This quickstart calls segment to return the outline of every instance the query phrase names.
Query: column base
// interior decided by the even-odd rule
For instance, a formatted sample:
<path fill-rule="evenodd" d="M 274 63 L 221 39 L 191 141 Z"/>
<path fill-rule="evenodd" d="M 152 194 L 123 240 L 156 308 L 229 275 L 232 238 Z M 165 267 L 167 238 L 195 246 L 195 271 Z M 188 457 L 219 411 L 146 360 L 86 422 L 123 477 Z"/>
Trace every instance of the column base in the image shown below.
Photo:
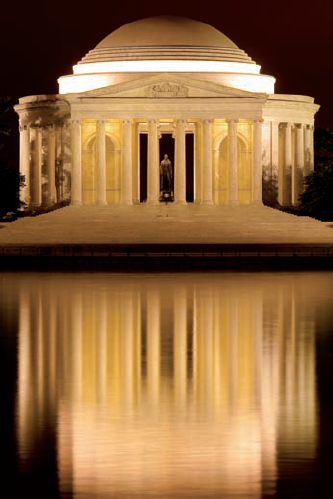
<path fill-rule="evenodd" d="M 97 201 L 95 204 L 98 206 L 105 206 L 107 205 L 107 201 L 105 200 L 106 201 L 102 200 L 104 201 Z"/>
<path fill-rule="evenodd" d="M 214 202 L 211 200 L 202 200 L 201 202 L 200 200 L 200 205 L 210 206 L 214 205 Z"/>
<path fill-rule="evenodd" d="M 263 204 L 262 200 L 254 200 L 253 202 L 252 200 L 252 205 L 255 206 L 263 206 Z"/>
<path fill-rule="evenodd" d="M 237 206 L 239 205 L 239 201 L 237 200 L 230 200 L 226 203 L 228 204 L 226 205 Z"/>
<path fill-rule="evenodd" d="M 187 204 L 186 200 L 175 200 L 174 203 L 176 205 L 185 205 Z"/>
<path fill-rule="evenodd" d="M 131 200 L 123 200 L 122 205 L 127 206 L 131 206 L 133 205 L 133 201 Z"/>
<path fill-rule="evenodd" d="M 70 203 L 71 206 L 80 206 L 82 205 L 82 201 L 74 200 L 73 199 Z"/>
<path fill-rule="evenodd" d="M 155 206 L 160 204 L 158 200 L 150 200 L 150 201 L 148 200 L 146 204 L 150 206 L 154 205 Z"/>

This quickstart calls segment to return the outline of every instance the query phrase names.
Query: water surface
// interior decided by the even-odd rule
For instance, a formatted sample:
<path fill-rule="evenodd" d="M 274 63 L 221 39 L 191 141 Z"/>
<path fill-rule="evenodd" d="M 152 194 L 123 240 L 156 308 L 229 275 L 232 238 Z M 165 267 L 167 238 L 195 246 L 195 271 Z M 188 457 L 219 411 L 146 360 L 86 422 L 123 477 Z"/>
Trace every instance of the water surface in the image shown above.
<path fill-rule="evenodd" d="M 1 273 L 0 302 L 1 389 L 2 477 L 9 498 L 16 492 L 34 497 L 95 498 L 156 498 L 325 497 L 333 466 L 331 462 L 333 401 L 332 391 L 333 349 L 333 273 L 244 273 L 151 275 L 23 273 Z"/>

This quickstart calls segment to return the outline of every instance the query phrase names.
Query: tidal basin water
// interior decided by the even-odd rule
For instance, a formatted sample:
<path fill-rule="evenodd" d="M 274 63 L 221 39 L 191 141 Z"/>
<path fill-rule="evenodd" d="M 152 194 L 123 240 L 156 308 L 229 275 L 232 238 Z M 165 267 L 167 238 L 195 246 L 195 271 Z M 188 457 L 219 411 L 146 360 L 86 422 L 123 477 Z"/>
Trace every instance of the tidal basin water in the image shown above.
<path fill-rule="evenodd" d="M 333 272 L 303 272 L 297 273 L 124 274 L 90 273 L 2 273 L 0 291 L 0 333 L 1 471 L 0 497 L 87 498 L 187 498 L 332 497 L 333 467 Z"/>

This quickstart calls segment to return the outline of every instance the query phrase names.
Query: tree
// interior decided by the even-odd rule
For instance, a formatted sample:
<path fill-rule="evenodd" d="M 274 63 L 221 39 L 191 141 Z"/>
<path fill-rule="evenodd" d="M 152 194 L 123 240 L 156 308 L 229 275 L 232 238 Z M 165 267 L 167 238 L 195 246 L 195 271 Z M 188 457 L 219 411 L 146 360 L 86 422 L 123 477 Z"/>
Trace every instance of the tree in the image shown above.
<path fill-rule="evenodd" d="M 314 135 L 315 163 L 315 170 L 304 179 L 305 189 L 304 193 L 300 197 L 300 209 L 302 213 L 323 221 L 329 221 L 333 220 L 333 133 L 324 128 L 316 128 Z"/>
<path fill-rule="evenodd" d="M 23 179 L 20 178 L 18 166 L 14 164 L 13 160 L 9 156 L 10 154 L 12 134 L 10 123 L 16 120 L 11 100 L 9 97 L 0 97 L 0 216 L 2 216 L 9 211 L 16 211 L 19 206 L 19 190 L 23 183 Z"/>

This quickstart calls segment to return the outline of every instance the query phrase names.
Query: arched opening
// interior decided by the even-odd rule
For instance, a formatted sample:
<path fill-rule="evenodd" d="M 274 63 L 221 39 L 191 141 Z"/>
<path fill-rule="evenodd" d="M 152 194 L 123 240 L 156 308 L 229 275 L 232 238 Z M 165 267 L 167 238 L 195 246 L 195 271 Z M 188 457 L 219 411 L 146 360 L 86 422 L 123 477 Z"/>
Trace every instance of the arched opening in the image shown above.
<path fill-rule="evenodd" d="M 96 200 L 97 170 L 96 136 L 93 136 L 88 142 L 82 153 L 82 196 L 83 204 L 95 204 Z M 118 153 L 116 149 L 113 141 L 110 137 L 106 135 L 105 140 L 106 168 L 106 199 L 108 204 L 118 204 L 120 201 L 120 197 L 121 191 Z"/>
<path fill-rule="evenodd" d="M 237 139 L 237 158 L 238 200 L 239 204 L 247 204 L 251 203 L 252 191 L 252 159 L 251 154 L 244 139 L 238 136 Z M 215 177 L 215 202 L 218 204 L 228 204 L 228 136 L 222 139 L 216 152 Z"/>

